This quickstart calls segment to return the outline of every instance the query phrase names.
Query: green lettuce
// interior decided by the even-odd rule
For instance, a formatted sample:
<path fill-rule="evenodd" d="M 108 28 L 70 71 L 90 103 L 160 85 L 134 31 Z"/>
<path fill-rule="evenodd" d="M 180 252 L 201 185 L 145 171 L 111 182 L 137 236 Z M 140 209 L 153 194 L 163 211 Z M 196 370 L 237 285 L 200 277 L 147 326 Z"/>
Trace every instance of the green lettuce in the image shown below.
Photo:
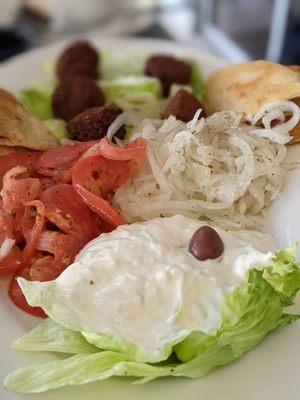
<path fill-rule="evenodd" d="M 166 100 L 162 98 L 161 84 L 159 80 L 151 77 L 129 75 L 127 76 L 122 76 L 109 80 L 100 80 L 99 84 L 103 91 L 108 104 L 122 108 L 126 112 L 138 115 L 142 118 L 159 118 L 164 110 L 166 105 Z"/>
<path fill-rule="evenodd" d="M 23 105 L 28 112 L 35 117 L 43 121 L 43 122 L 48 128 L 57 138 L 59 141 L 67 137 L 66 127 L 66 123 L 62 119 L 54 118 L 53 115 L 51 101 L 51 96 L 54 86 L 48 83 L 45 87 L 42 85 L 22 90 L 20 96 L 20 100 Z"/>
<path fill-rule="evenodd" d="M 190 66 L 191 70 L 191 76 L 190 85 L 193 93 L 199 100 L 203 100 L 204 93 L 206 88 L 205 83 L 202 77 L 198 62 L 194 60 L 188 59 L 184 61 Z"/>
<path fill-rule="evenodd" d="M 232 362 L 261 342 L 269 332 L 279 327 L 296 321 L 300 316 L 286 313 L 286 307 L 291 305 L 300 289 L 300 270 L 295 261 L 295 249 L 287 249 L 277 253 L 272 262 L 261 271 L 250 269 L 248 277 L 248 285 L 236 289 L 223 299 L 220 324 L 216 332 L 212 336 L 199 331 L 195 331 L 173 346 L 171 356 L 163 362 L 153 364 L 137 361 L 135 354 L 123 344 L 119 347 L 114 338 L 97 336 L 82 334 L 80 341 L 85 337 L 91 343 L 115 351 L 105 350 L 90 354 L 83 354 L 82 347 L 77 354 L 62 360 L 53 361 L 43 365 L 29 366 L 19 369 L 8 376 L 5 381 L 5 386 L 12 390 L 25 393 L 34 392 L 40 392 L 68 385 L 81 384 L 104 379 L 114 376 L 130 376 L 140 378 L 135 382 L 142 383 L 164 376 L 180 376 L 192 378 L 202 377 L 215 368 Z M 27 334 L 26 345 L 19 345 L 19 348 L 34 350 L 40 348 L 42 343 L 37 329 L 31 339 Z M 51 344 L 55 336 L 47 334 L 47 329 L 42 329 L 40 334 L 51 338 Z M 44 351 L 50 348 L 49 341 L 46 340 Z M 55 329 L 54 325 L 49 322 L 51 329 Z M 72 347 L 70 343 L 66 347 Z"/>
<path fill-rule="evenodd" d="M 51 319 L 48 318 L 30 332 L 12 343 L 12 348 L 16 350 L 29 351 L 44 351 L 59 352 L 73 354 L 87 354 L 99 351 L 96 347 L 87 342 L 80 332 L 76 332 L 61 326 Z"/>
<path fill-rule="evenodd" d="M 23 105 L 28 112 L 32 115 L 41 120 L 45 120 L 49 119 L 53 117 L 52 110 L 51 102 L 51 98 L 48 94 L 41 91 L 33 87 L 34 88 L 23 89 L 20 95 L 20 100 Z"/>
<path fill-rule="evenodd" d="M 165 366 L 160 367 L 147 364 L 132 362 L 127 355 L 120 353 L 108 351 L 104 351 L 95 354 L 85 355 L 80 354 L 63 360 L 50 362 L 50 363 L 38 366 L 31 366 L 18 370 L 7 377 L 4 384 L 8 388 L 21 393 L 37 393 L 64 386 L 73 385 L 79 385 L 105 379 L 114 376 L 132 376 L 144 378 L 146 375 L 149 380 L 168 375 L 172 367 L 170 365 L 169 369 Z"/>
<path fill-rule="evenodd" d="M 104 93 L 106 98 L 106 104 L 116 106 L 121 108 L 126 112 L 138 115 L 141 119 L 146 118 L 160 118 L 167 105 L 168 99 L 163 98 L 161 84 L 159 80 L 152 77 L 144 76 L 144 69 L 146 60 L 148 56 L 145 52 L 122 52 L 113 50 L 108 53 L 103 53 L 101 62 L 102 74 L 101 80 L 98 82 Z M 57 81 L 53 78 L 44 82 L 35 83 L 32 87 L 25 89 L 21 92 L 20 99 L 22 103 L 29 113 L 43 121 L 56 136 L 60 140 L 66 137 L 65 127 L 62 121 L 53 118 L 51 103 L 51 97 Z M 190 59 L 183 60 L 191 66 L 191 80 L 189 85 L 172 85 L 175 92 L 178 88 L 182 87 L 192 92 L 202 101 L 205 85 L 197 62 Z"/>
<path fill-rule="evenodd" d="M 101 74 L 103 79 L 112 79 L 127 75 L 143 75 L 144 71 L 145 63 L 148 56 L 147 52 L 137 51 L 123 51 L 111 49 L 109 52 L 105 52 L 101 53 Z"/>
<path fill-rule="evenodd" d="M 56 137 L 59 141 L 68 137 L 66 129 L 66 124 L 64 120 L 57 118 L 52 118 L 44 121 L 44 123 L 48 128 Z"/>
<path fill-rule="evenodd" d="M 127 75 L 129 76 L 122 76 L 109 80 L 100 80 L 99 83 L 105 95 L 107 103 L 113 103 L 120 97 L 124 97 L 130 94 L 145 93 L 149 93 L 153 94 L 154 98 L 161 98 L 161 85 L 159 80 L 151 77 L 137 76 Z"/>
<path fill-rule="evenodd" d="M 91 344 L 102 350 L 106 350 L 113 351 L 125 354 L 129 356 L 131 360 L 140 362 L 155 363 L 168 359 L 171 355 L 173 351 L 173 347 L 187 336 L 189 332 L 184 333 L 177 337 L 169 343 L 163 346 L 158 350 L 154 352 L 148 352 L 138 346 L 123 339 L 111 335 L 95 333 L 90 333 L 82 332 L 83 337 Z"/>

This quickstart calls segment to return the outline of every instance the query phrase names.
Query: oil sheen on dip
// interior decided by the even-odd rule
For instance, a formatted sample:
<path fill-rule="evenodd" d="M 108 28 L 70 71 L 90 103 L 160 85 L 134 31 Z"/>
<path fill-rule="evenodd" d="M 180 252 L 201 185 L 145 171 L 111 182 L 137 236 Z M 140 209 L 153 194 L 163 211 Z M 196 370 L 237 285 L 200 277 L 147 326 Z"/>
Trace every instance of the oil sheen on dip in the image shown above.
<path fill-rule="evenodd" d="M 184 337 L 193 330 L 200 330 L 206 333 L 215 333 L 220 321 L 221 303 L 224 296 L 236 288 L 247 284 L 247 271 L 252 267 L 263 268 L 273 256 L 275 247 L 272 238 L 268 235 L 252 231 L 229 232 L 219 228 L 215 228 L 224 243 L 224 251 L 220 257 L 214 260 L 198 261 L 188 250 L 190 240 L 196 230 L 207 223 L 180 216 L 174 216 L 169 218 L 161 218 L 142 223 L 122 226 L 110 233 L 101 235 L 86 245 L 76 258 L 75 262 L 62 273 L 56 280 L 49 282 L 26 282 L 22 277 L 19 281 L 30 304 L 42 307 L 50 317 L 65 327 L 84 332 L 109 334 L 138 346 L 147 352 L 158 352 L 166 343 L 170 343 Z"/>

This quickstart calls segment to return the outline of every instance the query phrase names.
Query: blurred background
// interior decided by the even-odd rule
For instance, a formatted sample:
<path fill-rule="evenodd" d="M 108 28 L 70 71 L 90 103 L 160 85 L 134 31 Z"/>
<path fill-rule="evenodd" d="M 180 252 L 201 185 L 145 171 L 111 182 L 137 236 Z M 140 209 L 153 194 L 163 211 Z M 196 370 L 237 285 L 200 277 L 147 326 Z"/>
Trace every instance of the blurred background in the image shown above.
<path fill-rule="evenodd" d="M 5 60 L 28 49 L 54 42 L 62 38 L 85 36 L 90 35 L 148 37 L 166 39 L 182 42 L 217 55 L 231 62 L 240 62 L 253 59 L 264 58 L 288 64 L 300 64 L 300 0 L 151 0 L 0 0 L 0 62 Z"/>

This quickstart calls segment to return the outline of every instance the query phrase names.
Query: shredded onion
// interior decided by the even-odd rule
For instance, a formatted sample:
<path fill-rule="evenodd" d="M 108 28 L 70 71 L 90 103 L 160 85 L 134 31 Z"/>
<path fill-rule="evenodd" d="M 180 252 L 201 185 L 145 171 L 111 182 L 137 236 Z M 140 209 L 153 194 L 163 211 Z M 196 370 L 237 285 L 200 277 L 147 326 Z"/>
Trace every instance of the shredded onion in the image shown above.
<path fill-rule="evenodd" d="M 6 238 L 3 242 L 1 246 L 0 247 L 0 262 L 6 258 L 9 254 L 13 247 L 15 243 L 15 240 L 10 238 Z"/>
<path fill-rule="evenodd" d="M 172 116 L 165 120 L 145 120 L 135 128 L 131 139 L 145 137 L 149 142 L 146 158 L 135 175 L 117 190 L 114 199 L 114 204 L 129 222 L 140 221 L 162 216 L 180 214 L 195 218 L 209 220 L 228 229 L 249 228 L 259 228 L 263 221 L 262 215 L 272 200 L 278 196 L 281 190 L 286 170 L 283 166 L 286 150 L 285 143 L 290 130 L 299 120 L 299 110 L 288 102 L 282 102 L 266 107 L 257 114 L 248 125 L 240 115 L 230 111 L 216 113 L 207 118 L 198 120 L 200 112 L 187 124 Z M 276 120 L 281 122 L 280 128 L 271 126 L 271 116 L 273 119 L 276 111 Z M 264 118 L 265 128 L 257 129 L 256 123 Z M 280 117 L 280 113 L 291 116 L 288 123 Z M 264 114 L 272 111 L 268 118 Z"/>
<path fill-rule="evenodd" d="M 107 133 L 108 140 L 111 141 L 113 137 L 122 126 L 125 125 L 133 126 L 138 125 L 142 122 L 142 120 L 139 116 L 127 113 L 124 112 L 117 117 L 109 127 Z"/>
<path fill-rule="evenodd" d="M 124 113 L 122 113 L 115 119 L 109 127 L 107 133 L 108 140 L 111 141 L 116 132 L 125 124 L 125 118 Z"/>
<path fill-rule="evenodd" d="M 294 102 L 290 101 L 281 101 L 268 104 L 261 108 L 256 114 L 251 121 L 252 125 L 256 125 L 261 119 L 264 128 L 268 130 L 268 134 L 270 134 L 272 130 L 274 137 L 276 132 L 285 134 L 287 138 L 291 139 L 289 132 L 296 126 L 299 121 L 300 115 L 300 110 L 298 106 Z M 272 126 L 272 122 L 277 122 L 273 128 Z M 262 135 L 261 129 L 258 134 Z"/>

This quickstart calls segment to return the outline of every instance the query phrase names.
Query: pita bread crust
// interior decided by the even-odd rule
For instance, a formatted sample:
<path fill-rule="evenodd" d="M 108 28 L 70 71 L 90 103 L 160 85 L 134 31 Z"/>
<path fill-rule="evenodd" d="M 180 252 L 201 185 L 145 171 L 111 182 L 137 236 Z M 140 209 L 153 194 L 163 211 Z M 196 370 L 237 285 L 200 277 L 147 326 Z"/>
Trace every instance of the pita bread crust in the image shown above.
<path fill-rule="evenodd" d="M 298 65 L 292 65 L 287 67 L 298 74 L 299 77 L 300 75 L 300 66 Z"/>
<path fill-rule="evenodd" d="M 294 138 L 287 144 L 295 144 L 300 142 L 300 122 L 298 122 L 298 124 L 294 127 L 290 133 L 290 135 Z"/>
<path fill-rule="evenodd" d="M 291 100 L 297 101 L 300 96 L 300 69 L 294 67 L 290 68 L 279 64 L 262 60 L 229 66 L 218 71 L 210 77 L 204 101 L 205 109 L 208 114 L 224 110 L 231 110 L 249 116 L 253 116 L 263 106 L 274 101 Z M 295 143 L 300 141 L 300 127 L 296 126 L 291 133 L 294 138 L 290 143 Z"/>
<path fill-rule="evenodd" d="M 0 89 L 0 146 L 20 146 L 36 150 L 46 150 L 58 146 L 59 142 L 47 127 L 40 121 L 36 118 L 30 115 L 16 98 L 5 90 Z"/>

